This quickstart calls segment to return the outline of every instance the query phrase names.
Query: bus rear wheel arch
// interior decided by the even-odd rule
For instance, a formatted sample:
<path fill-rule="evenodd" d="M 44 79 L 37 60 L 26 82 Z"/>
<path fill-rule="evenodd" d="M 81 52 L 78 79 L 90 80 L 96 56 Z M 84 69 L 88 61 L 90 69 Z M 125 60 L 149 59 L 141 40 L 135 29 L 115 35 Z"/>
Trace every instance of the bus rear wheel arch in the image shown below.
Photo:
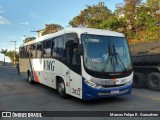
<path fill-rule="evenodd" d="M 59 77 L 56 77 L 56 80 L 57 86 L 56 86 L 58 94 L 63 98 L 67 98 L 68 96 L 66 93 L 65 83 L 64 82 L 63 78 Z"/>

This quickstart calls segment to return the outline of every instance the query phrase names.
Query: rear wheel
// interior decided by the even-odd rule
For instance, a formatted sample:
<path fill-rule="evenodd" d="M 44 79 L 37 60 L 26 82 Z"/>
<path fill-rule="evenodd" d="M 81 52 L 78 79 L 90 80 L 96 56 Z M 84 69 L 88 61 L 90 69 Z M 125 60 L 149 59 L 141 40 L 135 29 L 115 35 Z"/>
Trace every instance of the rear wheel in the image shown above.
<path fill-rule="evenodd" d="M 147 85 L 149 88 L 149 89 L 157 91 L 160 90 L 160 74 L 158 73 L 150 73 L 147 79 Z"/>
<path fill-rule="evenodd" d="M 145 75 L 141 73 L 137 72 L 134 73 L 133 82 L 133 87 L 136 88 L 141 88 L 145 87 L 146 82 L 145 79 Z"/>
<path fill-rule="evenodd" d="M 59 78 L 57 82 L 57 89 L 58 93 L 62 98 L 66 98 L 67 96 L 64 82 L 62 78 Z"/>

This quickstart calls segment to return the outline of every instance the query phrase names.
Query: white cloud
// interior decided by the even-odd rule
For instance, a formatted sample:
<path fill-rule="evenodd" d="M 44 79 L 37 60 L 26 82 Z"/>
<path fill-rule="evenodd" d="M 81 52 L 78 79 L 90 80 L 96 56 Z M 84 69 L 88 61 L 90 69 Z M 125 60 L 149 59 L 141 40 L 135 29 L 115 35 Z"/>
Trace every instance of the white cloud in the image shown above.
<path fill-rule="evenodd" d="M 0 17 L 0 24 L 5 24 L 3 25 L 9 24 L 9 22 L 5 17 L 1 16 Z"/>
<path fill-rule="evenodd" d="M 19 23 L 22 25 L 29 25 L 29 22 L 21 22 L 23 23 Z"/>

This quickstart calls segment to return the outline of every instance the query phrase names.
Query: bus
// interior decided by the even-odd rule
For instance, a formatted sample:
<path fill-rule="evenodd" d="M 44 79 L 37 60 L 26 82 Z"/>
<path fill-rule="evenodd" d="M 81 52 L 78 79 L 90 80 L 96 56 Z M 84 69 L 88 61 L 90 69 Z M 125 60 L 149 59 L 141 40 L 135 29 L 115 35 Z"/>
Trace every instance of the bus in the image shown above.
<path fill-rule="evenodd" d="M 115 32 L 106 30 L 86 28 L 68 28 L 58 32 L 45 35 L 34 40 L 26 43 L 20 46 L 19 51 L 20 55 L 19 62 L 19 69 L 21 74 L 28 79 L 29 83 L 37 82 L 43 84 L 52 88 L 56 89 L 59 95 L 64 98 L 70 95 L 79 98 L 83 100 L 91 100 L 101 98 L 105 98 L 113 96 L 119 96 L 123 95 L 130 94 L 132 90 L 133 75 L 133 71 L 132 64 L 130 56 L 130 52 L 127 41 L 124 35 L 120 33 Z"/>

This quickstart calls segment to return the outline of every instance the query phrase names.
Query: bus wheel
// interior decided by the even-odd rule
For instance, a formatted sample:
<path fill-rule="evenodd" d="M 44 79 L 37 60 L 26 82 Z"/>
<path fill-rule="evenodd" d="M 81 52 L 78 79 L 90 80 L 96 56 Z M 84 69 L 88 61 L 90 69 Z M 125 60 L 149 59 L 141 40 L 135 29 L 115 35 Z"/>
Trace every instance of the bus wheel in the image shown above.
<path fill-rule="evenodd" d="M 148 76 L 147 81 L 147 85 L 149 88 L 149 89 L 157 91 L 160 90 L 160 74 L 158 73 L 150 73 Z"/>
<path fill-rule="evenodd" d="M 57 85 L 57 90 L 59 94 L 62 98 L 66 98 L 67 96 L 65 88 L 65 86 L 64 82 L 62 78 L 60 78 L 59 80 L 58 78 Z"/>
<path fill-rule="evenodd" d="M 134 73 L 133 82 L 133 87 L 136 88 L 141 88 L 145 87 L 145 83 L 146 85 L 145 81 L 146 83 L 144 74 L 137 72 Z"/>
<path fill-rule="evenodd" d="M 28 74 L 28 80 L 30 84 L 33 84 L 34 82 L 32 78 L 30 71 Z"/>

